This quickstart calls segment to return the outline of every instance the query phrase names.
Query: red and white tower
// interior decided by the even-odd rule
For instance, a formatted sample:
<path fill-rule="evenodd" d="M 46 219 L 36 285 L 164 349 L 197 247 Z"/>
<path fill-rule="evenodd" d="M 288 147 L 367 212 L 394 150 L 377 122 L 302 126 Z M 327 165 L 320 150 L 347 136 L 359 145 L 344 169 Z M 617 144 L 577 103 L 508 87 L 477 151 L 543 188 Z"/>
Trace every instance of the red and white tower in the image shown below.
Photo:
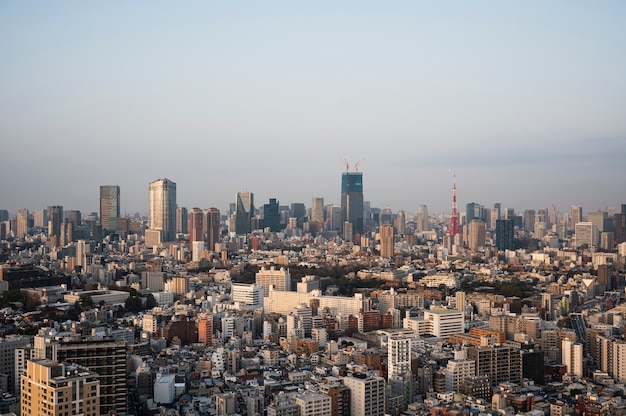
<path fill-rule="evenodd" d="M 456 193 L 456 176 L 454 175 L 453 183 L 452 204 L 452 214 L 450 220 L 449 234 L 453 237 L 461 233 L 459 226 L 459 221 L 457 208 Z"/>

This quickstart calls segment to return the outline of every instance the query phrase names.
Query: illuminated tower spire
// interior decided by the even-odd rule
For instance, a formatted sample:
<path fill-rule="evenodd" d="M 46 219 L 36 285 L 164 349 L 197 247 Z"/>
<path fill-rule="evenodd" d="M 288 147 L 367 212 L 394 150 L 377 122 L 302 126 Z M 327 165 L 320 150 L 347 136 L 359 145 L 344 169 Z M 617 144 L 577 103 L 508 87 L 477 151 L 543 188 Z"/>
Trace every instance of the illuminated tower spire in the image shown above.
<path fill-rule="evenodd" d="M 449 235 L 453 236 L 461 234 L 458 221 L 458 216 L 456 196 L 456 176 L 454 175 L 453 183 L 452 204 L 452 214 L 450 220 Z"/>

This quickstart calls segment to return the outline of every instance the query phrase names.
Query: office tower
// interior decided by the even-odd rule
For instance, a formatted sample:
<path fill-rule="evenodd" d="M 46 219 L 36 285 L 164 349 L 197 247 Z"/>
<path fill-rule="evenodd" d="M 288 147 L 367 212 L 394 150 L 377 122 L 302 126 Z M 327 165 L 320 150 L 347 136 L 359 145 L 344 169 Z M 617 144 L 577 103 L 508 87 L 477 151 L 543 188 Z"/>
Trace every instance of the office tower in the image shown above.
<path fill-rule="evenodd" d="M 596 236 L 596 241 L 599 241 L 599 236 L 601 232 L 607 231 L 611 231 L 605 229 L 605 225 L 610 225 L 607 222 L 608 216 L 607 212 L 599 210 L 594 212 L 589 212 L 587 215 L 587 220 L 593 224 L 594 224 L 598 236 Z"/>
<path fill-rule="evenodd" d="M 521 362 L 519 350 L 510 346 L 500 345 L 491 345 L 489 346 L 474 346 L 467 348 L 467 357 L 475 362 L 476 372 L 476 376 L 488 376 L 492 386 L 497 386 L 499 383 L 506 382 L 521 384 Z"/>
<path fill-rule="evenodd" d="M 82 216 L 80 210 L 68 210 L 67 212 L 66 210 L 67 218 L 67 222 L 71 224 L 74 231 L 77 227 L 81 225 L 82 221 Z"/>
<path fill-rule="evenodd" d="M 264 297 L 269 297 L 270 287 L 273 286 L 276 291 L 291 291 L 291 276 L 289 270 L 282 267 L 279 270 L 272 266 L 268 268 L 264 267 L 256 273 L 255 280 L 256 285 L 263 286 L 264 290 Z"/>
<path fill-rule="evenodd" d="M 495 230 L 496 226 L 496 223 L 499 218 L 499 216 L 498 212 L 496 208 L 492 208 L 488 209 L 485 209 L 485 216 L 486 228 L 489 230 Z"/>
<path fill-rule="evenodd" d="M 48 226 L 47 210 L 45 209 L 37 209 L 33 211 L 33 215 L 34 227 L 44 228 Z"/>
<path fill-rule="evenodd" d="M 391 209 L 388 206 L 380 211 L 379 224 L 382 225 L 389 225 L 393 224 L 393 214 Z"/>
<path fill-rule="evenodd" d="M 471 222 L 474 219 L 480 219 L 482 218 L 481 213 L 481 205 L 477 203 L 473 202 L 469 202 L 471 203 L 466 204 L 466 219 L 467 223 Z"/>
<path fill-rule="evenodd" d="M 485 222 L 478 219 L 474 219 L 469 222 L 468 241 L 470 250 L 476 251 L 480 248 L 485 246 L 485 236 L 486 232 L 485 227 Z"/>
<path fill-rule="evenodd" d="M 428 209 L 426 205 L 419 205 L 416 215 L 416 227 L 418 232 L 430 231 L 431 229 L 429 220 Z"/>
<path fill-rule="evenodd" d="M 190 245 L 194 242 L 203 241 L 204 225 L 204 212 L 199 208 L 195 207 L 190 209 L 188 217 L 188 228 Z"/>
<path fill-rule="evenodd" d="M 149 229 L 160 233 L 161 242 L 172 241 L 176 238 L 176 184 L 165 177 L 154 181 L 149 184 Z"/>
<path fill-rule="evenodd" d="M 100 415 L 100 398 L 99 394 L 101 385 L 96 373 L 72 364 L 62 364 L 46 359 L 28 360 L 26 375 L 22 376 L 21 403 L 21 415 L 30 415 L 64 416 L 69 415 L 96 416 Z"/>
<path fill-rule="evenodd" d="M 380 226 L 380 253 L 381 257 L 389 258 L 393 257 L 394 253 L 394 242 L 395 238 L 394 227 L 389 224 L 384 224 Z"/>
<path fill-rule="evenodd" d="M 455 334 L 462 334 L 464 331 L 464 312 L 455 310 L 432 309 L 434 310 L 424 310 L 424 320 L 425 324 L 423 328 L 420 327 L 420 335 L 427 334 L 437 337 L 447 338 Z"/>
<path fill-rule="evenodd" d="M 575 225 L 579 222 L 583 222 L 583 211 L 582 206 L 578 206 L 572 205 L 571 208 L 571 229 L 575 229 Z"/>
<path fill-rule="evenodd" d="M 351 376 L 344 377 L 344 384 L 351 390 L 351 402 L 352 416 L 381 416 L 385 414 L 385 380 L 381 377 L 374 377 L 363 374 L 354 374 Z"/>
<path fill-rule="evenodd" d="M 302 228 L 305 216 L 306 216 L 306 208 L 304 203 L 292 203 L 290 213 L 291 211 L 291 217 L 297 219 L 297 226 L 298 228 Z"/>
<path fill-rule="evenodd" d="M 524 211 L 523 220 L 523 226 L 524 230 L 530 232 L 534 231 L 534 227 L 536 214 L 535 210 L 531 209 L 528 209 Z"/>
<path fill-rule="evenodd" d="M 120 187 L 116 185 L 105 185 L 100 187 L 100 223 L 103 230 L 113 232 L 117 231 L 117 220 L 120 216 Z"/>
<path fill-rule="evenodd" d="M 205 225 L 207 244 L 209 251 L 215 251 L 215 244 L 220 243 L 220 231 L 221 215 L 219 209 L 212 207 L 206 211 Z"/>
<path fill-rule="evenodd" d="M 254 197 L 252 193 L 247 191 L 245 192 L 239 192 L 236 194 L 235 222 L 235 233 L 239 235 L 251 233 L 252 229 L 252 219 L 254 215 Z"/>
<path fill-rule="evenodd" d="M 544 365 L 544 352 L 538 349 L 525 349 L 520 350 L 521 355 L 522 377 L 534 381 L 535 385 L 544 385 L 545 381 L 545 377 L 543 365 Z"/>
<path fill-rule="evenodd" d="M 494 203 L 494 209 L 496 209 L 497 214 L 497 218 L 495 219 L 501 219 L 502 217 L 501 207 L 501 203 L 497 202 L 498 203 Z"/>
<path fill-rule="evenodd" d="M 46 340 L 40 343 L 45 344 L 45 353 L 47 358 L 57 362 L 69 362 L 83 366 L 98 374 L 100 382 L 100 405 L 99 414 L 106 414 L 110 411 L 115 411 L 119 414 L 126 414 L 126 345 L 124 341 L 110 338 L 82 338 L 78 337 L 61 341 Z M 35 342 L 37 347 L 37 336 Z"/>
<path fill-rule="evenodd" d="M 575 343 L 568 339 L 564 339 L 561 344 L 562 356 L 562 363 L 567 367 L 567 373 L 571 373 L 576 375 L 579 377 L 583 377 L 583 344 Z"/>
<path fill-rule="evenodd" d="M 598 237 L 598 233 L 595 224 L 588 222 L 577 222 L 575 226 L 575 235 L 576 247 L 580 247 L 586 245 L 589 249 L 597 245 Z"/>
<path fill-rule="evenodd" d="M 47 210 L 48 210 L 48 216 L 49 220 L 48 225 L 48 236 L 51 238 L 55 238 L 55 244 L 58 245 L 60 241 L 61 235 L 61 226 L 63 222 L 63 206 L 49 206 Z"/>
<path fill-rule="evenodd" d="M 334 380 L 328 383 L 319 384 L 319 392 L 328 395 L 331 399 L 331 414 L 334 416 L 351 416 L 350 401 L 351 394 L 350 389 L 340 382 Z"/>
<path fill-rule="evenodd" d="M 352 233 L 363 234 L 364 230 L 364 214 L 363 191 L 363 185 L 362 172 L 344 172 L 342 175 L 341 202 L 342 221 L 352 224 Z M 352 239 L 352 235 L 348 236 L 344 235 L 344 239 Z"/>
<path fill-rule="evenodd" d="M 614 244 L 619 244 L 626 241 L 626 215 L 619 213 L 615 213 L 613 216 Z"/>
<path fill-rule="evenodd" d="M 512 250 L 515 248 L 513 242 L 515 235 L 515 227 L 513 224 L 513 220 L 496 220 L 496 248 L 499 250 Z"/>
<path fill-rule="evenodd" d="M 401 210 L 397 213 L 394 223 L 394 226 L 397 234 L 400 235 L 405 235 L 406 231 L 406 216 L 405 211 Z"/>
<path fill-rule="evenodd" d="M 76 266 L 80 266 L 83 273 L 86 269 L 87 264 L 86 255 L 87 254 L 86 249 L 86 242 L 83 240 L 78 240 L 76 243 L 76 259 L 74 265 Z"/>
<path fill-rule="evenodd" d="M 342 212 L 340 206 L 334 206 L 330 205 L 332 206 L 328 206 L 327 213 L 327 217 L 329 221 L 329 229 L 332 230 L 341 231 L 343 226 L 342 217 Z"/>
<path fill-rule="evenodd" d="M 2 209 L 0 209 L 0 221 L 8 221 L 9 219 L 9 214 L 8 210 Z"/>
<path fill-rule="evenodd" d="M 232 283 L 231 288 L 231 295 L 233 302 L 238 303 L 242 306 L 264 307 L 264 287 L 256 284 Z"/>
<path fill-rule="evenodd" d="M 324 222 L 324 198 L 320 197 L 312 197 L 311 214 L 311 221 L 315 221 L 320 223 L 320 224 Z"/>
<path fill-rule="evenodd" d="M 263 205 L 263 228 L 268 228 L 272 232 L 277 232 L 281 230 L 279 207 L 279 202 L 274 198 L 270 198 L 269 203 Z"/>
<path fill-rule="evenodd" d="M 176 233 L 181 234 L 188 234 L 188 212 L 187 208 L 183 207 L 178 207 L 176 210 Z"/>
<path fill-rule="evenodd" d="M 28 209 L 24 208 L 18 210 L 17 215 L 17 224 L 16 237 L 21 238 L 25 237 L 28 231 L 28 226 L 29 214 Z"/>

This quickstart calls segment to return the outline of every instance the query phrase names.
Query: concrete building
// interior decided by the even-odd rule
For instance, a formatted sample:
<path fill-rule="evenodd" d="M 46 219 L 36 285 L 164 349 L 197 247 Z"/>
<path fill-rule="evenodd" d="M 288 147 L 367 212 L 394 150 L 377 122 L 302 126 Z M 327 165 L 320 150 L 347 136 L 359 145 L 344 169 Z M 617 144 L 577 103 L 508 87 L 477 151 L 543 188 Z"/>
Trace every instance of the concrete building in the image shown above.
<path fill-rule="evenodd" d="M 255 207 L 254 206 L 254 197 L 253 193 L 245 191 L 247 192 L 239 192 L 236 194 L 235 209 L 234 215 L 235 219 L 235 227 L 234 232 L 238 235 L 249 234 L 252 230 L 252 220 L 254 216 Z"/>
<path fill-rule="evenodd" d="M 598 236 L 599 236 L 597 228 L 594 223 L 588 222 L 577 222 L 575 226 L 575 235 L 576 247 L 580 247 L 585 245 L 590 248 L 594 247 L 598 245 Z"/>
<path fill-rule="evenodd" d="M 103 231 L 113 232 L 117 231 L 117 220 L 120 216 L 120 187 L 116 185 L 104 185 L 100 187 L 100 224 Z"/>
<path fill-rule="evenodd" d="M 176 234 L 176 184 L 167 178 L 152 181 L 149 185 L 149 224 L 148 226 L 150 230 L 159 232 L 161 242 L 166 242 L 175 240 Z"/>
<path fill-rule="evenodd" d="M 381 257 L 389 258 L 393 257 L 394 253 L 395 231 L 393 225 L 389 224 L 383 224 L 380 228 L 380 253 Z"/>
<path fill-rule="evenodd" d="M 264 296 L 268 298 L 270 285 L 273 286 L 274 290 L 279 291 L 291 291 L 291 276 L 288 269 L 282 267 L 278 269 L 273 266 L 269 267 L 264 267 L 257 272 L 255 281 L 256 285 L 263 286 L 264 290 Z"/>
<path fill-rule="evenodd" d="M 385 397 L 386 385 L 385 380 L 381 377 L 375 377 L 363 374 L 354 374 L 344 378 L 344 384 L 351 390 L 351 402 L 352 416 L 381 416 L 385 414 Z"/>
<path fill-rule="evenodd" d="M 294 396 L 294 402 L 300 407 L 300 416 L 332 416 L 331 407 L 331 398 L 327 394 L 308 392 Z"/>
<path fill-rule="evenodd" d="M 241 304 L 242 306 L 258 308 L 259 307 L 264 307 L 264 287 L 256 284 L 233 283 L 231 287 L 231 294 L 233 302 Z"/>
<path fill-rule="evenodd" d="M 60 416 L 72 415 L 95 416 L 100 415 L 100 382 L 96 373 L 79 366 L 62 364 L 46 359 L 37 359 L 28 362 L 26 375 L 22 376 L 21 401 L 21 415 L 37 415 Z"/>
<path fill-rule="evenodd" d="M 449 337 L 452 335 L 462 333 L 464 332 L 464 312 L 456 310 L 438 310 L 428 310 L 424 311 L 425 333 L 437 337 Z"/>
<path fill-rule="evenodd" d="M 567 367 L 567 373 L 574 374 L 579 377 L 582 377 L 583 373 L 583 345 L 578 343 L 573 342 L 568 339 L 564 339 L 561 344 L 562 358 L 562 363 Z"/>
<path fill-rule="evenodd" d="M 173 404 L 175 397 L 175 374 L 157 374 L 157 377 L 154 383 L 154 401 L 158 404 Z"/>
<path fill-rule="evenodd" d="M 351 224 L 353 233 L 362 234 L 364 231 L 364 214 L 363 191 L 363 183 L 362 172 L 344 172 L 342 175 L 341 202 L 341 210 L 342 220 Z M 351 240 L 352 236 L 348 236 L 344 235 L 344 239 Z"/>

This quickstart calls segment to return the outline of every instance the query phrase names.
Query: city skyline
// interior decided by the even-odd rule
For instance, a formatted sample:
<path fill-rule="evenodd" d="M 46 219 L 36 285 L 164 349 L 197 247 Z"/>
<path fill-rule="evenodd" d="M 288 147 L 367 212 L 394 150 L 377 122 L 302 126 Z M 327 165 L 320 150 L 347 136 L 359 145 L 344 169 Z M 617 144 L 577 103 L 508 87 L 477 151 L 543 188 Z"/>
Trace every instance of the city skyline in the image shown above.
<path fill-rule="evenodd" d="M 54 205 L 98 213 L 98 186 L 115 183 L 121 187 L 121 213 L 148 212 L 147 183 L 165 176 L 178 183 L 179 206 L 208 208 L 214 206 L 225 212 L 237 192 L 252 191 L 259 206 L 271 199 L 309 204 L 312 197 L 323 197 L 326 204 L 340 205 L 341 160 L 347 158 L 352 167 L 362 159 L 363 195 L 372 206 L 413 213 L 425 203 L 431 213 L 450 213 L 451 176 L 456 172 L 459 207 L 472 200 L 490 207 L 495 201 L 518 210 L 556 205 L 561 212 L 580 204 L 586 212 L 619 206 L 625 198 L 622 178 L 626 172 L 626 119 L 621 115 L 626 104 L 626 58 L 622 52 L 626 29 L 620 18 L 626 11 L 624 2 L 608 2 L 599 7 L 582 2 L 505 4 L 489 1 L 467 4 L 459 2 L 335 3 L 188 3 L 183 7 L 166 2 L 123 4 L 82 4 L 44 1 L 35 3 L 8 2 L 0 10 L 0 36 L 11 41 L 0 44 L 0 140 L 3 158 L 0 169 L 0 210 L 36 209 Z"/>

